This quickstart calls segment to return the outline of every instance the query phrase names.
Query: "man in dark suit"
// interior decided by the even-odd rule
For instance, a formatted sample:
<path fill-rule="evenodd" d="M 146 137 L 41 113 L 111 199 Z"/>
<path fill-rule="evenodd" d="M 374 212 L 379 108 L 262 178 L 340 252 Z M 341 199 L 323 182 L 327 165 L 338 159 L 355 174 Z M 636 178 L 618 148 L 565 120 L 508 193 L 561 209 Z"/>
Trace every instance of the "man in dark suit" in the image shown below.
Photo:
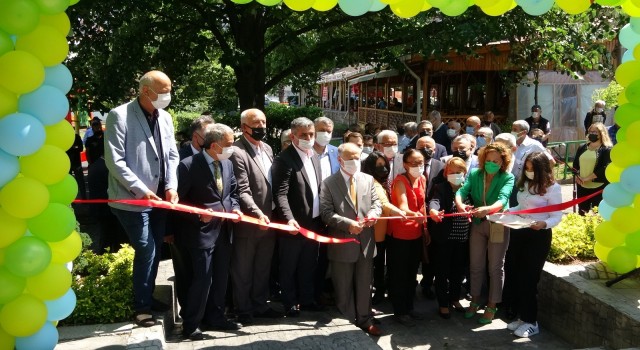
<path fill-rule="evenodd" d="M 433 132 L 433 126 L 430 121 L 422 120 L 418 125 L 418 136 L 415 141 L 413 149 L 417 149 L 417 143 L 420 138 L 427 136 L 432 138 Z M 436 142 L 434 151 L 433 158 L 438 159 L 442 157 L 447 155 L 446 148 L 442 145 Z"/>
<path fill-rule="evenodd" d="M 376 250 L 373 228 L 374 220 L 365 222 L 358 221 L 365 218 L 374 219 L 380 216 L 382 209 L 374 187 L 373 177 L 360 172 L 360 149 L 356 144 L 346 143 L 338 147 L 341 170 L 323 181 L 321 191 L 321 215 L 324 222 L 329 226 L 331 235 L 338 238 L 357 237 L 357 242 L 328 245 L 328 255 L 331 266 L 331 274 L 334 286 L 337 307 L 346 318 L 370 334 L 376 336 L 381 335 L 381 331 L 372 323 L 370 286 L 372 281 L 373 259 Z"/>
<path fill-rule="evenodd" d="M 319 197 L 321 173 L 319 161 L 313 155 L 313 150 L 315 131 L 313 122 L 306 117 L 295 118 L 291 123 L 291 133 L 292 145 L 280 153 L 274 160 L 272 168 L 272 185 L 277 214 L 283 220 L 296 228 L 303 227 L 318 233 L 322 231 L 324 225 L 320 217 Z M 313 310 L 318 308 L 314 300 L 314 280 L 319 246 L 317 242 L 295 234 L 281 234 L 278 239 L 279 249 L 279 274 L 282 291 L 282 300 L 288 317 L 299 317 L 300 305 L 302 309 Z"/>
<path fill-rule="evenodd" d="M 433 134 L 432 136 L 436 143 L 437 144 L 442 145 L 445 149 L 446 155 L 451 153 L 451 143 L 452 137 L 449 137 L 447 133 L 448 128 L 447 124 L 442 121 L 441 113 L 435 110 L 429 113 L 429 120 L 432 124 L 433 130 Z M 442 156 L 435 158 L 438 159 Z"/>
<path fill-rule="evenodd" d="M 338 161 L 338 152 L 337 148 L 329 143 L 331 139 L 334 126 L 333 121 L 326 117 L 319 117 L 314 120 L 315 136 L 314 150 L 315 152 L 314 157 L 316 157 L 320 165 L 321 173 L 321 178 L 317 180 L 320 183 L 331 175 L 336 173 L 340 169 L 340 165 Z M 327 299 L 324 294 L 327 283 L 325 283 L 329 263 L 327 257 L 327 244 L 320 244 L 315 279 L 315 300 L 321 305 L 326 303 Z"/>
<path fill-rule="evenodd" d="M 176 296 L 181 307 L 181 315 L 187 302 L 188 292 L 188 286 L 193 276 L 193 272 L 189 255 L 189 249 L 184 245 L 180 239 L 175 240 L 175 234 L 181 230 L 181 223 L 182 215 L 175 212 L 170 212 L 168 219 L 167 237 L 164 239 L 169 242 L 169 247 L 171 254 L 175 277 Z M 182 147 L 178 151 L 180 160 L 183 160 L 201 152 L 204 141 L 204 133 L 206 126 L 215 123 L 211 116 L 203 115 L 191 121 L 190 132 L 192 137 L 190 142 Z"/>
<path fill-rule="evenodd" d="M 187 247 L 193 271 L 193 276 L 188 288 L 188 299 L 183 311 L 183 337 L 198 340 L 204 338 L 198 326 L 219 330 L 235 330 L 242 326 L 225 319 L 224 312 L 233 232 L 233 225 L 226 220 L 204 216 L 185 214 L 180 231 L 175 238 Z M 232 212 L 242 215 L 238 201 L 237 186 L 232 163 L 228 159 L 233 151 L 233 132 L 228 126 L 221 124 L 212 124 L 205 127 L 203 151 L 181 161 L 178 167 L 178 192 L 184 204 L 221 212 Z"/>
<path fill-rule="evenodd" d="M 137 99 L 117 107 L 110 111 L 106 119 L 105 144 L 105 163 L 109 171 L 108 186 L 109 200 L 136 199 L 166 200 L 172 203 L 178 203 L 176 169 L 179 162 L 171 116 L 164 110 L 171 101 L 171 81 L 167 75 L 159 71 L 151 71 L 144 74 L 139 83 L 139 95 Z M 135 251 L 133 266 L 133 278 L 135 323 L 141 326 L 149 327 L 155 324 L 151 311 L 166 311 L 169 307 L 152 297 L 166 229 L 166 210 L 157 208 L 134 206 L 115 202 L 111 202 L 110 206 L 125 230 Z"/>
<path fill-rule="evenodd" d="M 269 297 L 269 278 L 276 237 L 273 231 L 254 225 L 243 223 L 237 223 L 235 229 L 231 269 L 231 278 L 233 290 L 233 298 L 239 322 L 243 324 L 251 323 L 254 316 L 272 318 L 282 317 L 281 313 L 269 308 L 267 301 Z M 249 109 L 242 112 L 240 117 L 242 136 L 234 144 L 234 153 L 230 159 L 234 167 L 234 171 L 238 184 L 238 193 L 240 206 L 244 213 L 259 219 L 265 224 L 269 224 L 272 213 L 273 203 L 271 184 L 271 169 L 273 161 L 273 153 L 271 147 L 262 141 L 266 135 L 266 115 L 258 109 Z"/>
<path fill-rule="evenodd" d="M 435 157 L 435 153 L 437 144 L 434 139 L 428 136 L 424 136 L 419 139 L 417 145 L 417 149 L 423 154 L 425 162 L 424 170 L 424 174 L 428 182 L 427 187 L 427 194 L 431 191 L 435 179 L 439 177 L 442 178 L 442 174 L 445 164 Z M 423 261 L 421 270 L 423 277 L 420 283 L 425 296 L 430 299 L 434 299 L 435 295 L 431 289 L 435 275 L 435 269 L 433 264 Z M 429 256 L 434 256 L 434 245 L 431 244 L 427 247 Z"/>

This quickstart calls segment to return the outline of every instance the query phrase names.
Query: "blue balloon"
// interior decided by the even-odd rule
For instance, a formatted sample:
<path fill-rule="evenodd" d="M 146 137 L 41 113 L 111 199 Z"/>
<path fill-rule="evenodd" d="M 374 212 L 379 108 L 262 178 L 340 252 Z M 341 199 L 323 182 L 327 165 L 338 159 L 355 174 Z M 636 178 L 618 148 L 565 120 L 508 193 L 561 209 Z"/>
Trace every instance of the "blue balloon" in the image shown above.
<path fill-rule="evenodd" d="M 360 16 L 368 12 L 371 7 L 373 3 L 373 0 L 363 0 L 359 1 L 345 0 L 338 0 L 338 4 L 341 10 L 346 14 L 350 16 Z"/>
<path fill-rule="evenodd" d="M 635 194 L 626 190 L 620 183 L 611 183 L 605 187 L 603 194 L 603 198 L 607 203 L 613 207 L 618 208 L 627 206 L 631 205 L 634 199 Z"/>
<path fill-rule="evenodd" d="M 76 296 L 73 290 L 70 288 L 63 296 L 57 299 L 53 300 L 46 300 L 44 301 L 47 307 L 48 312 L 47 317 L 47 321 L 58 321 L 64 319 L 70 315 L 73 311 L 76 305 Z"/>
<path fill-rule="evenodd" d="M 602 218 L 608 221 L 610 221 L 613 213 L 616 208 L 610 206 L 604 199 L 599 203 L 598 208 L 598 212 Z"/>
<path fill-rule="evenodd" d="M 379 0 L 373 0 L 371 7 L 369 9 L 370 12 L 376 12 L 380 11 L 389 5 L 386 5 L 388 4 L 382 2 Z"/>
<path fill-rule="evenodd" d="M 622 46 L 629 50 L 633 50 L 636 45 L 640 42 L 640 34 L 635 32 L 631 26 L 631 24 L 627 24 L 619 31 L 619 40 Z"/>
<path fill-rule="evenodd" d="M 623 63 L 634 60 L 635 59 L 633 55 L 633 50 L 627 50 L 623 55 L 621 60 L 622 62 Z"/>
<path fill-rule="evenodd" d="M 0 119 L 0 148 L 7 153 L 16 156 L 25 156 L 36 152 L 44 143 L 46 135 L 44 125 L 37 119 L 30 115 L 22 113 L 14 113 Z"/>
<path fill-rule="evenodd" d="M 526 13 L 530 15 L 537 16 L 541 15 L 549 11 L 553 6 L 556 0 L 516 0 L 516 2 Z"/>
<path fill-rule="evenodd" d="M 69 101 L 62 91 L 52 86 L 47 85 L 43 85 L 34 91 L 20 96 L 18 103 L 18 109 L 20 112 L 30 114 L 37 118 L 45 125 L 52 125 L 57 123 L 64 119 L 69 110 Z"/>
<path fill-rule="evenodd" d="M 632 28 L 636 33 L 640 34 L 640 18 L 638 17 L 631 17 L 629 22 Z"/>
<path fill-rule="evenodd" d="M 34 334 L 30 336 L 26 337 L 16 337 L 15 344 L 16 350 L 31 350 L 50 349 L 54 349 L 58 343 L 59 335 L 57 330 L 55 326 L 48 322 L 44 322 L 46 323 Z"/>
<path fill-rule="evenodd" d="M 631 166 L 624 169 L 621 175 L 620 179 L 620 183 L 623 188 L 628 191 L 634 193 L 640 193 L 640 181 L 637 180 L 640 179 L 640 165 L 634 165 L 636 166 Z"/>
<path fill-rule="evenodd" d="M 0 149 L 0 189 L 7 183 L 16 177 L 20 171 L 20 167 L 17 156 L 12 155 L 8 154 Z"/>
<path fill-rule="evenodd" d="M 59 64 L 54 66 L 48 67 L 45 68 L 45 79 L 43 84 L 46 85 L 52 86 L 60 90 L 63 94 L 67 94 L 71 90 L 73 82 L 72 74 L 67 67 L 63 64 Z"/>

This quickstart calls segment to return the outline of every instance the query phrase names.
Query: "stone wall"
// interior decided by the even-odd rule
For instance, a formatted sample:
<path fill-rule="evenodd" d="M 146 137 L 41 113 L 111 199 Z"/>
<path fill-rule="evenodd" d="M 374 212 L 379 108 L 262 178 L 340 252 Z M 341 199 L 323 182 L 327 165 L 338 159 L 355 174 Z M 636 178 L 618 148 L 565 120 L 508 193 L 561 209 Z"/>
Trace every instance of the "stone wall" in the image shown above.
<path fill-rule="evenodd" d="M 634 347 L 640 347 L 640 309 L 637 298 L 640 293 L 638 281 L 629 281 L 635 289 L 624 291 L 624 285 L 615 285 L 611 288 L 606 287 L 603 279 L 591 280 L 585 278 L 585 268 L 581 266 L 562 266 L 546 263 L 539 285 L 539 310 L 538 317 L 540 324 L 563 338 L 577 348 L 582 348 L 603 346 L 607 348 L 620 349 Z"/>

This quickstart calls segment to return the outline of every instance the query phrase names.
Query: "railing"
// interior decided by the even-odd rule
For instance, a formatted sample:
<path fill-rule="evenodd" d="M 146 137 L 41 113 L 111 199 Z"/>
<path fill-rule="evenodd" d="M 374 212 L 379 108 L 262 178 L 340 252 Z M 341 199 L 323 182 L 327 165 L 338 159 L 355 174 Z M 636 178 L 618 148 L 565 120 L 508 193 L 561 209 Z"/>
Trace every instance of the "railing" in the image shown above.
<path fill-rule="evenodd" d="M 564 162 L 563 179 L 567 179 L 567 175 L 570 171 L 570 167 L 568 164 L 571 155 L 576 153 L 577 146 L 582 144 L 586 142 L 585 140 L 575 140 L 573 141 L 550 142 L 547 144 L 547 148 L 555 158 L 562 160 Z M 556 167 L 561 164 L 556 163 Z"/>

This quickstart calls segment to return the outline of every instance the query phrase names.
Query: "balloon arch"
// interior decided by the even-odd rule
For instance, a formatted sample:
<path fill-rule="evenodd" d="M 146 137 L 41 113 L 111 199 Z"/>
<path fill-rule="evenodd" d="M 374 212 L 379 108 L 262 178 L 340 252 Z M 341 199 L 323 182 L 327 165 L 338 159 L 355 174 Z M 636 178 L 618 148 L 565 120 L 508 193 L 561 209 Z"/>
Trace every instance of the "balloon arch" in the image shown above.
<path fill-rule="evenodd" d="M 74 130 L 65 118 L 70 106 L 66 97 L 72 86 L 72 76 L 63 63 L 69 51 L 66 37 L 71 27 L 65 10 L 79 0 L 1 0 L 0 27 L 0 287 L 0 349 L 53 349 L 58 341 L 57 322 L 69 316 L 75 307 L 76 298 L 71 286 L 70 264 L 81 251 L 80 237 L 75 230 L 75 217 L 70 207 L 78 189 L 74 178 L 68 174 L 69 160 L 65 152 L 74 143 Z M 616 272 L 624 273 L 640 266 L 640 196 L 640 127 L 640 0 L 595 0 L 602 6 L 619 6 L 632 17 L 630 23 L 620 30 L 620 42 L 630 53 L 616 71 L 616 79 L 625 89 L 619 96 L 620 106 L 614 117 L 621 128 L 617 135 L 619 142 L 611 152 L 612 164 L 606 169 L 606 175 L 611 184 L 606 187 L 599 211 L 605 220 L 596 230 L 595 254 Z M 498 16 L 518 6 L 530 15 L 542 15 L 556 5 L 569 14 L 581 13 L 591 6 L 592 0 L 292 0 L 284 0 L 284 5 L 296 11 L 328 11 L 337 5 L 347 15 L 358 16 L 370 11 L 379 11 L 388 6 L 395 15 L 405 19 L 434 8 L 449 16 L 461 15 L 471 6 L 479 6 L 486 15 Z M 281 6 L 281 0 L 256 0 L 264 6 Z M 246 4 L 252 0 L 233 0 L 238 4 Z"/>

